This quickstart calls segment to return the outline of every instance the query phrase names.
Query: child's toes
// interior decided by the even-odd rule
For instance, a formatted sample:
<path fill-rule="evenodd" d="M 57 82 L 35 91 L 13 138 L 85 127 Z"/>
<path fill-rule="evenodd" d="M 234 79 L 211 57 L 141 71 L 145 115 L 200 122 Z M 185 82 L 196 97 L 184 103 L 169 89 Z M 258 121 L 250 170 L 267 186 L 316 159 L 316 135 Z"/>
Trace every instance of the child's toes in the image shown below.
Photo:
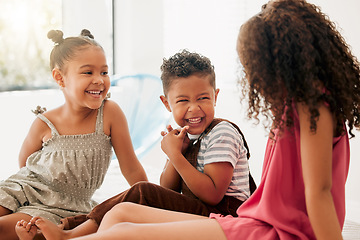
<path fill-rule="evenodd" d="M 21 220 L 17 222 L 16 226 L 19 227 L 25 227 L 28 223 L 28 222 L 24 220 Z"/>

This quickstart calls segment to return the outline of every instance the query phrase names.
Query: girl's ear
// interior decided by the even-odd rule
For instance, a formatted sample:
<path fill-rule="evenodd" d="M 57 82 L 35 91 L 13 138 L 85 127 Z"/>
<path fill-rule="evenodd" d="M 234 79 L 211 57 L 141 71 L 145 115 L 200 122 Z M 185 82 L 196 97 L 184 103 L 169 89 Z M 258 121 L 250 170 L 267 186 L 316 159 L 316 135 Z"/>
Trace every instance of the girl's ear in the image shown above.
<path fill-rule="evenodd" d="M 170 107 L 169 103 L 166 97 L 162 95 L 161 94 L 160 98 L 162 102 L 166 108 L 169 112 L 173 112 L 172 111 Z"/>
<path fill-rule="evenodd" d="M 63 78 L 61 71 L 57 68 L 55 68 L 52 70 L 52 74 L 53 78 L 56 82 L 61 88 L 65 87 L 64 81 Z"/>

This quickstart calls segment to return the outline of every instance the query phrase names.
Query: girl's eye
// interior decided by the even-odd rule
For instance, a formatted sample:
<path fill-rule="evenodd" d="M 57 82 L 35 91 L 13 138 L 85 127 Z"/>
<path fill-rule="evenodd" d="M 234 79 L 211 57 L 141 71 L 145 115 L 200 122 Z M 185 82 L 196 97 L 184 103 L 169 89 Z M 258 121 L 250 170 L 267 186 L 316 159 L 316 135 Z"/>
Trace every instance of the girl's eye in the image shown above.
<path fill-rule="evenodd" d="M 90 75 L 93 73 L 90 71 L 86 71 L 88 72 L 84 72 L 83 74 Z"/>
<path fill-rule="evenodd" d="M 101 75 L 108 75 L 108 72 L 102 72 Z"/>
<path fill-rule="evenodd" d="M 176 101 L 176 103 L 187 102 L 189 100 L 183 99 L 179 99 L 181 100 Z"/>

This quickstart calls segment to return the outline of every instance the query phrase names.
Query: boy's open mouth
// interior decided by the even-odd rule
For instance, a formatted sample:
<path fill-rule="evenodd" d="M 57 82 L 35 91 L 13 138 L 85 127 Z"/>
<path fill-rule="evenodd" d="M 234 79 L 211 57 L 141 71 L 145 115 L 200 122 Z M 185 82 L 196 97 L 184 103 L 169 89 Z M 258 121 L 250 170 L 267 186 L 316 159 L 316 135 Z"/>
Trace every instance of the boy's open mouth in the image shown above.
<path fill-rule="evenodd" d="M 198 117 L 194 118 L 190 118 L 186 120 L 191 124 L 196 124 L 201 122 L 202 118 L 201 117 Z"/>

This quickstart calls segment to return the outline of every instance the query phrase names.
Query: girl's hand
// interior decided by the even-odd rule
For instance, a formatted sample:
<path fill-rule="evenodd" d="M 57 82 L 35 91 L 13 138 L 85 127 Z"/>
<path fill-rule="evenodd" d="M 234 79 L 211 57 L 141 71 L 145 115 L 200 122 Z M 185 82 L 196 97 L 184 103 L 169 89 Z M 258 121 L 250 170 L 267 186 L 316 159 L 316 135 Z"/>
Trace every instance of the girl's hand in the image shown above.
<path fill-rule="evenodd" d="M 186 150 L 189 141 L 186 135 L 188 128 L 188 126 L 186 126 L 180 129 L 181 130 L 176 129 L 172 129 L 170 125 L 166 128 L 171 131 L 167 132 L 169 133 L 162 132 L 162 134 L 163 138 L 161 142 L 161 147 L 164 153 L 171 159 L 172 157 L 182 153 L 184 149 L 184 144 Z M 188 142 L 185 144 L 184 143 L 184 141 Z M 184 139 L 187 138 L 187 140 Z"/>

